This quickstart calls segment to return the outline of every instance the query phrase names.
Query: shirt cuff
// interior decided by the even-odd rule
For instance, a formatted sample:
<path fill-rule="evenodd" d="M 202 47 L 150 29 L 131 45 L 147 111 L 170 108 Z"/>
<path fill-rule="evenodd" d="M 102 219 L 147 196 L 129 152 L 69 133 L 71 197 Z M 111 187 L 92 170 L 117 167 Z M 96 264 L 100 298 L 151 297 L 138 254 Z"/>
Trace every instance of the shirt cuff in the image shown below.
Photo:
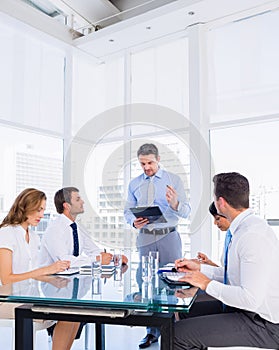
<path fill-rule="evenodd" d="M 178 202 L 177 212 L 178 211 L 179 212 L 181 210 L 182 206 L 181 202 Z"/>
<path fill-rule="evenodd" d="M 207 276 L 208 278 L 213 279 L 214 275 L 214 270 L 213 272 L 212 266 L 205 264 L 201 264 L 200 267 L 200 272 L 201 272 Z"/>
<path fill-rule="evenodd" d="M 177 216 L 177 215 L 180 216 L 180 212 L 182 208 L 183 210 L 181 202 L 178 202 L 178 206 L 177 209 L 173 209 L 170 205 L 169 207 L 172 212 Z"/>
<path fill-rule="evenodd" d="M 213 280 L 208 284 L 208 285 L 205 291 L 206 291 L 206 293 L 219 300 L 221 299 L 222 290 L 223 286 L 223 284 L 217 281 Z"/>

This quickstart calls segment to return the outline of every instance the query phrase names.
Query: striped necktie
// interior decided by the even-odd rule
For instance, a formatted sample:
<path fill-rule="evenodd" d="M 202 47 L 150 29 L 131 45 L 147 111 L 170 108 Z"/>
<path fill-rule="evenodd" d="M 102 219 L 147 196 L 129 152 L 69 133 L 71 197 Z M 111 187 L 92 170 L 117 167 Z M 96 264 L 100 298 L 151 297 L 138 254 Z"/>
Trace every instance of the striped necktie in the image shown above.
<path fill-rule="evenodd" d="M 77 257 L 79 254 L 79 243 L 78 236 L 77 225 L 74 221 L 70 226 L 72 227 L 73 233 L 73 255 Z"/>
<path fill-rule="evenodd" d="M 148 180 L 147 193 L 147 206 L 149 206 L 149 207 L 154 205 L 155 195 L 155 188 L 153 180 L 154 180 L 154 176 L 152 177 L 150 177 L 146 180 Z M 148 224 L 148 228 L 149 230 L 153 230 L 155 226 L 154 224 Z"/>
<path fill-rule="evenodd" d="M 224 246 L 224 279 L 224 284 L 227 284 L 227 273 L 228 259 L 228 255 L 229 247 L 232 237 L 231 231 L 229 229 L 226 234 L 226 236 Z"/>
<path fill-rule="evenodd" d="M 155 194 L 155 190 L 154 183 L 153 184 L 154 177 L 149 177 L 148 179 L 149 183 L 148 181 L 147 194 L 147 205 L 150 206 L 154 205 Z"/>

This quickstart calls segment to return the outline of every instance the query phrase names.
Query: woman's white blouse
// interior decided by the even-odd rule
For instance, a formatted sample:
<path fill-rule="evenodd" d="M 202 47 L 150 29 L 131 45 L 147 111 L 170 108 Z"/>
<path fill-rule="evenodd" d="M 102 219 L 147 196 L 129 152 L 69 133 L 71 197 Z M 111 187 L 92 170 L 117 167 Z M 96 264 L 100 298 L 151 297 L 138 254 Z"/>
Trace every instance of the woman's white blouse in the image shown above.
<path fill-rule="evenodd" d="M 23 273 L 35 269 L 39 267 L 38 255 L 40 242 L 38 235 L 34 231 L 29 230 L 29 243 L 27 243 L 25 239 L 26 231 L 20 224 L 16 226 L 12 226 L 2 227 L 0 230 L 0 249 L 5 248 L 10 250 L 13 252 L 12 261 L 12 270 L 14 274 Z"/>

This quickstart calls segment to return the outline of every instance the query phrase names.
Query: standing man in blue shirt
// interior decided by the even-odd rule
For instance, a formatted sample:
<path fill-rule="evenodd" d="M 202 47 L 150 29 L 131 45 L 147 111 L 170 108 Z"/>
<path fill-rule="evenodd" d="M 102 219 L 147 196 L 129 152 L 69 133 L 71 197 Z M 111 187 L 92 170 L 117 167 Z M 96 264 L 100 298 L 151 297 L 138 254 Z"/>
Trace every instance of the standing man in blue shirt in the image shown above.
<path fill-rule="evenodd" d="M 160 266 L 161 265 L 174 261 L 180 257 L 182 253 L 182 245 L 180 236 L 177 230 L 178 221 L 180 217 L 187 218 L 190 212 L 190 207 L 187 201 L 185 192 L 182 181 L 178 175 L 171 173 L 160 168 L 159 164 L 160 160 L 158 149 L 154 144 L 143 144 L 139 149 L 137 153 L 138 159 L 143 170 L 142 174 L 131 181 L 129 185 L 127 202 L 125 208 L 125 220 L 132 226 L 139 230 L 139 234 L 137 238 L 137 247 L 139 251 L 140 261 L 142 256 L 148 255 L 149 251 L 159 251 Z M 136 206 L 159 206 L 163 214 L 167 221 L 166 223 L 162 223 L 157 222 L 150 224 L 147 218 L 136 218 L 129 209 Z M 143 339 L 139 345 L 140 348 L 145 348 L 158 341 L 160 333 L 158 328 L 147 328 L 147 335 Z"/>

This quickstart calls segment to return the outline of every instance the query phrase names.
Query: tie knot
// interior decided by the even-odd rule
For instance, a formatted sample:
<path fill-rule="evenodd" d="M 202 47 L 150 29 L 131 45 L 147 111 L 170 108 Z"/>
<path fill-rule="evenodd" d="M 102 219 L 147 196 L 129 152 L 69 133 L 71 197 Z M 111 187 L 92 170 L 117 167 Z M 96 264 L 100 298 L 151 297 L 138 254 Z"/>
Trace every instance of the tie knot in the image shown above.
<path fill-rule="evenodd" d="M 225 252 L 227 251 L 232 238 L 232 234 L 229 228 L 226 233 L 225 242 L 224 249 L 225 247 Z"/>
<path fill-rule="evenodd" d="M 71 226 L 73 230 L 77 230 L 77 225 L 74 221 L 70 226 Z"/>
<path fill-rule="evenodd" d="M 232 234 L 230 230 L 231 229 L 228 229 L 226 234 L 229 239 L 233 238 L 232 237 Z"/>

